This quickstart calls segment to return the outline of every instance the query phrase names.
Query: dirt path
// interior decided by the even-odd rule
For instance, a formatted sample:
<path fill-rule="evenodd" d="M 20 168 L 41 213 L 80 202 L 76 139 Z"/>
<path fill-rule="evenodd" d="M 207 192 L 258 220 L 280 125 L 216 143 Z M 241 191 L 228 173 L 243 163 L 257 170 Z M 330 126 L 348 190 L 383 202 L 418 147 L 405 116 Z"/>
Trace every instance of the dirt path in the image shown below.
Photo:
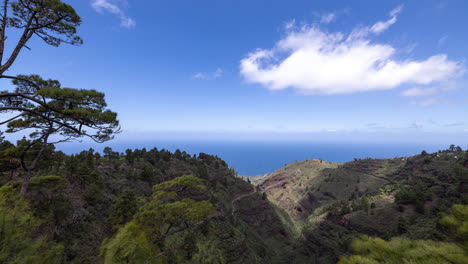
<path fill-rule="evenodd" d="M 239 196 L 231 201 L 232 212 L 232 216 L 234 216 L 235 209 L 234 204 L 235 202 L 248 196 L 251 195 L 255 194 L 257 191 L 255 187 L 254 187 L 252 192 Z"/>

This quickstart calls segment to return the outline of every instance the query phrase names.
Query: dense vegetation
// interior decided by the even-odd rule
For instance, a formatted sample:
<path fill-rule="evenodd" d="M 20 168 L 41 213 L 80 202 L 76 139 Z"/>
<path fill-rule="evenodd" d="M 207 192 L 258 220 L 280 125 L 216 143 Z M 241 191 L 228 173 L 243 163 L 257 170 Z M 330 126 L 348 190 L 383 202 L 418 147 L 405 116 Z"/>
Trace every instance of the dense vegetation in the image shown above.
<path fill-rule="evenodd" d="M 295 254 L 304 249 L 297 243 L 278 215 L 277 210 L 250 184 L 237 177 L 232 169 L 228 168 L 226 163 L 219 158 L 201 153 L 196 157 L 180 151 L 173 153 L 157 149 L 127 150 L 125 154 L 116 152 L 107 147 L 103 155 L 91 149 L 76 155 L 67 155 L 49 148 L 39 163 L 25 199 L 19 198 L 23 171 L 16 165 L 14 156 L 7 157 L 7 150 L 16 145 L 2 140 L 2 169 L 0 180 L 0 224 L 0 263 L 77 263 L 144 263 L 148 262 L 173 263 L 280 263 L 309 256 L 312 252 L 306 251 Z"/>

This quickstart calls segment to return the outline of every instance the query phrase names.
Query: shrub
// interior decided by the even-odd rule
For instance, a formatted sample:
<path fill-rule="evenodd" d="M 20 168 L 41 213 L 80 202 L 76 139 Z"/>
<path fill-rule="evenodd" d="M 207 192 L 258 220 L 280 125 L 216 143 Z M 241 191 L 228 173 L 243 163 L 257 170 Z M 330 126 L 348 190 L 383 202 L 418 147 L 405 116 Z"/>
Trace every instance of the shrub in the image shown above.
<path fill-rule="evenodd" d="M 20 199 L 18 183 L 4 185 L 0 190 L 0 263 L 10 264 L 11 263 L 33 263 L 38 264 L 59 263 L 63 254 L 64 249 L 63 245 L 53 242 L 46 236 L 41 234 L 41 227 L 48 222 L 48 219 L 35 216 L 28 200 Z"/>
<path fill-rule="evenodd" d="M 444 263 L 461 264 L 468 263 L 468 257 L 463 249 L 452 243 L 437 242 L 428 240 L 410 240 L 405 238 L 397 237 L 387 241 L 380 238 L 372 238 L 365 236 L 353 241 L 351 246 L 355 254 L 353 256 L 341 258 L 338 264 L 374 264 L 383 263 L 390 264 L 413 263 L 438 264 Z"/>
<path fill-rule="evenodd" d="M 136 212 L 138 207 L 136 196 L 134 192 L 129 190 L 125 190 L 115 203 L 112 205 L 113 211 L 111 218 L 111 222 L 112 221 L 114 225 L 118 225 L 123 224 L 131 220 L 131 219 Z"/>

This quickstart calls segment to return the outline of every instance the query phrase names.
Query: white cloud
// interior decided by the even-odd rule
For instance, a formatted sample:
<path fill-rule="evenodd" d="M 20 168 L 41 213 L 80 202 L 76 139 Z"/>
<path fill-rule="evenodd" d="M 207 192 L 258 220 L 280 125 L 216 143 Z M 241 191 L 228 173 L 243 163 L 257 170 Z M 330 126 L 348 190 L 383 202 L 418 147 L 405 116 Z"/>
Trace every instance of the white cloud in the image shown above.
<path fill-rule="evenodd" d="M 458 62 L 449 60 L 445 54 L 437 54 L 423 60 L 397 59 L 395 55 L 400 53 L 396 48 L 388 44 L 373 42 L 371 37 L 381 33 L 397 20 L 397 14 L 402 11 L 400 6 L 390 12 L 391 19 L 384 22 L 379 22 L 370 27 L 357 27 L 348 34 L 341 32 L 327 32 L 314 25 L 306 25 L 296 30 L 288 30 L 286 36 L 277 42 L 273 49 L 258 49 L 241 60 L 240 67 L 240 72 L 247 82 L 259 83 L 272 90 L 278 90 L 293 88 L 304 94 L 343 94 L 368 91 L 393 89 L 405 84 L 430 85 L 448 80 L 462 72 L 462 65 Z"/>
<path fill-rule="evenodd" d="M 416 100 L 410 101 L 410 105 L 411 104 L 419 106 L 425 107 L 441 103 L 437 98 L 424 98 L 426 99 Z"/>
<path fill-rule="evenodd" d="M 215 79 L 219 78 L 223 76 L 223 71 L 221 68 L 217 68 L 214 72 L 206 74 L 207 73 L 198 73 L 193 75 L 192 77 L 193 79 L 202 80 L 208 80 Z"/>
<path fill-rule="evenodd" d="M 336 18 L 336 14 L 334 13 L 326 13 L 328 14 L 324 14 L 321 16 L 320 23 L 325 24 L 331 23 Z"/>
<path fill-rule="evenodd" d="M 206 79 L 206 76 L 205 75 L 201 73 L 198 73 L 192 76 L 194 77 L 192 78 L 197 79 Z"/>
<path fill-rule="evenodd" d="M 116 15 L 120 18 L 121 24 L 122 27 L 129 28 L 136 26 L 136 24 L 135 20 L 127 16 L 120 7 L 116 4 L 115 4 L 113 0 L 92 0 L 92 6 L 96 11 L 101 13 L 105 11 Z"/>
<path fill-rule="evenodd" d="M 401 5 L 391 11 L 390 14 L 391 18 L 389 20 L 385 21 L 380 21 L 374 24 L 370 29 L 370 31 L 376 34 L 379 34 L 386 30 L 397 21 L 397 16 L 402 10 L 403 6 Z"/>
<path fill-rule="evenodd" d="M 121 26 L 125 27 L 126 28 L 132 28 L 132 27 L 136 26 L 136 22 L 131 18 L 127 17 L 121 17 Z"/>
<path fill-rule="evenodd" d="M 403 7 L 403 5 L 400 5 L 398 6 L 392 10 L 389 14 L 391 17 L 395 17 L 402 11 Z"/>
<path fill-rule="evenodd" d="M 437 89 L 435 88 L 428 88 L 414 87 L 416 88 L 411 88 L 406 90 L 401 93 L 402 96 L 409 97 L 410 97 L 429 96 L 434 95 L 437 93 Z"/>

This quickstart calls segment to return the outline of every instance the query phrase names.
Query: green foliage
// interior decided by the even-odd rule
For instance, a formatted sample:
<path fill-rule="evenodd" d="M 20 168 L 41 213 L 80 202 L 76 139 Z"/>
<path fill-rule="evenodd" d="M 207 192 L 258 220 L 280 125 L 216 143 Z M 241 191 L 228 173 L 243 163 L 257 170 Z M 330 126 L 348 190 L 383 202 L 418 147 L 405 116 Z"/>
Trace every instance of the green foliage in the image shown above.
<path fill-rule="evenodd" d="M 412 203 L 418 199 L 419 199 L 419 197 L 415 191 L 411 188 L 405 187 L 401 189 L 400 189 L 395 196 L 395 200 L 397 204 L 407 204 Z"/>
<path fill-rule="evenodd" d="M 135 155 L 131 149 L 126 149 L 125 154 L 125 159 L 130 163 L 128 164 L 133 165 L 135 160 Z"/>
<path fill-rule="evenodd" d="M 151 182 L 153 180 L 154 180 L 155 173 L 154 169 L 151 165 L 145 164 L 142 169 L 139 176 L 140 176 L 140 179 Z"/>
<path fill-rule="evenodd" d="M 339 215 L 340 213 L 340 211 L 341 207 L 339 202 L 337 201 L 335 201 L 335 202 L 325 208 L 325 209 L 328 213 L 330 215 Z"/>
<path fill-rule="evenodd" d="M 84 196 L 84 198 L 88 203 L 89 205 L 94 206 L 95 206 L 100 203 L 103 197 L 102 196 L 102 192 L 103 188 L 99 184 L 93 183 L 90 185 L 89 185 L 86 191 L 83 196 Z"/>
<path fill-rule="evenodd" d="M 408 227 L 409 223 L 408 224 L 408 219 L 404 217 L 399 217 L 398 220 L 397 232 L 400 234 L 404 233 L 408 231 Z"/>
<path fill-rule="evenodd" d="M 368 201 L 367 197 L 362 197 L 360 203 L 360 208 L 364 210 L 366 212 L 370 211 L 369 210 L 369 199 Z"/>
<path fill-rule="evenodd" d="M 19 28 L 35 29 L 35 34 L 48 44 L 54 46 L 59 46 L 62 42 L 77 45 L 82 43 L 82 40 L 76 34 L 76 27 L 81 24 L 81 19 L 71 6 L 59 0 L 19 0 L 12 3 L 11 5 L 14 16 L 8 18 L 9 20 L 8 26 Z M 34 20 L 30 18 L 34 16 Z"/>
<path fill-rule="evenodd" d="M 27 200 L 19 199 L 19 188 L 18 184 L 8 184 L 0 188 L 0 263 L 11 264 L 30 263 L 39 264 L 58 263 L 62 257 L 64 248 L 63 245 L 55 243 L 45 235 L 40 232 L 42 226 L 47 223 L 47 219 L 34 216 L 33 211 Z"/>
<path fill-rule="evenodd" d="M 146 204 L 136 216 L 136 221 L 145 226 L 151 227 L 155 241 L 163 241 L 165 237 L 184 228 L 184 227 L 193 225 L 204 219 L 213 209 L 213 205 L 207 201 L 196 201 L 190 198 L 185 198 L 181 195 L 190 195 L 202 192 L 207 188 L 201 184 L 202 180 L 191 175 L 174 178 L 173 180 L 164 182 L 153 187 L 154 191 L 152 201 Z"/>
<path fill-rule="evenodd" d="M 13 93 L 6 92 L 0 92 L 0 113 L 15 112 L 20 113 L 7 121 L 7 133 L 14 133 L 24 131 L 30 132 L 30 140 L 23 140 L 19 146 L 20 152 L 21 166 L 25 172 L 21 194 L 25 197 L 32 171 L 36 168 L 38 161 L 54 144 L 69 141 L 83 137 L 88 137 L 97 142 L 102 142 L 112 139 L 114 135 L 120 131 L 119 123 L 117 119 L 117 114 L 107 109 L 104 94 L 93 90 L 62 88 L 60 82 L 53 80 L 46 80 L 37 75 L 19 75 L 13 78 L 13 84 L 17 87 Z M 36 1 L 40 2 L 57 2 L 53 5 L 64 5 L 59 1 Z M 52 135 L 57 141 L 51 142 Z"/>
<path fill-rule="evenodd" d="M 10 171 L 17 169 L 20 165 L 19 161 L 20 161 L 18 157 L 19 157 L 18 149 L 12 144 L 8 141 L 0 143 L 0 173 Z"/>
<path fill-rule="evenodd" d="M 367 236 L 362 236 L 361 238 L 353 241 L 351 246 L 355 255 L 348 257 L 343 257 L 337 264 L 377 264 L 381 263 L 388 264 L 416 263 L 435 264 L 461 264 L 468 263 L 468 256 L 465 250 L 452 243 L 438 242 L 427 240 L 411 240 L 399 237 L 386 241 L 379 238 L 371 238 Z"/>
<path fill-rule="evenodd" d="M 152 243 L 148 235 L 149 235 L 148 231 L 143 229 L 142 226 L 133 221 L 128 223 L 122 228 L 118 230 L 117 234 L 112 237 L 111 239 L 104 241 L 103 246 L 101 248 L 101 255 L 104 264 L 122 264 L 131 263 L 140 264 L 165 263 L 163 258 L 155 258 L 160 252 L 157 246 Z"/>
<path fill-rule="evenodd" d="M 117 114 L 106 109 L 107 105 L 104 98 L 104 94 L 93 90 L 62 88 L 60 83 L 56 80 L 46 80 L 37 75 L 20 75 L 12 81 L 16 87 L 15 91 L 17 95 L 14 100 L 8 97 L 0 102 L 5 106 L 3 111 L 20 111 L 21 115 L 8 122 L 8 128 L 6 132 L 12 133 L 32 128 L 31 138 L 40 138 L 46 135 L 56 134 L 65 138 L 65 140 L 86 136 L 90 137 L 94 140 L 101 142 L 111 139 L 113 134 L 119 129 L 119 124 L 116 118 Z M 83 128 L 87 128 L 86 132 Z"/>
<path fill-rule="evenodd" d="M 417 184 L 417 185 L 409 187 L 403 187 L 396 193 L 395 198 L 395 203 L 400 206 L 406 204 L 413 204 L 415 207 L 416 212 L 420 213 L 424 213 L 424 203 L 426 199 L 430 198 L 424 186 L 420 184 Z"/>
<path fill-rule="evenodd" d="M 214 208 L 212 204 L 205 200 L 197 201 L 188 197 L 200 195 L 207 188 L 201 184 L 202 180 L 191 175 L 176 178 L 172 180 L 161 183 L 153 187 L 154 193 L 151 201 L 143 206 L 136 215 L 134 220 L 118 231 L 117 235 L 107 241 L 103 244 L 101 256 L 104 258 L 104 263 L 129 263 L 127 262 L 117 262 L 129 259 L 136 263 L 147 263 L 145 262 L 137 262 L 144 260 L 148 253 L 155 256 L 154 251 L 164 250 L 165 246 L 170 249 L 171 245 L 165 245 L 166 241 L 167 238 L 185 231 L 197 225 L 203 220 L 212 212 Z M 143 241 L 142 247 L 138 246 L 126 247 L 127 240 L 134 241 L 139 240 Z M 123 255 L 121 248 L 125 248 Z M 161 262 L 164 258 L 160 256 Z"/>
<path fill-rule="evenodd" d="M 198 241 L 197 240 L 196 247 L 198 252 L 193 256 L 193 260 L 199 262 L 197 263 L 214 264 L 222 264 L 226 263 L 226 261 L 224 257 L 224 255 L 221 249 L 221 245 L 219 245 L 217 241 L 210 239 L 203 239 Z"/>
<path fill-rule="evenodd" d="M 457 264 L 468 263 L 468 205 L 452 205 L 452 214 L 442 217 L 440 224 L 448 230 L 454 237 L 459 244 L 455 243 L 440 242 L 429 240 L 411 240 L 407 238 L 400 237 L 396 237 L 388 241 L 383 240 L 379 238 L 371 238 L 367 236 L 363 236 L 359 239 L 354 240 L 351 246 L 355 254 L 349 257 L 345 257 L 340 260 L 339 264 L 376 263 L 394 264 L 405 263 L 429 263 L 427 264 L 438 263 Z M 399 217 L 398 230 L 401 233 L 407 232 L 410 225 L 411 220 L 405 217 Z M 427 230 L 426 233 L 431 230 Z"/>
<path fill-rule="evenodd" d="M 109 147 L 105 147 L 103 150 L 104 156 L 105 157 L 110 161 L 115 160 L 119 158 L 119 153 L 112 150 L 113 149 Z"/>
<path fill-rule="evenodd" d="M 65 188 L 65 183 L 63 177 L 57 176 L 41 176 L 32 178 L 31 181 L 28 196 L 30 199 L 30 203 L 33 208 L 36 215 L 53 220 L 57 223 L 64 218 L 71 210 L 69 202 L 65 197 L 62 190 Z"/>
<path fill-rule="evenodd" d="M 111 221 L 112 221 L 114 225 L 118 225 L 123 224 L 129 221 L 133 216 L 137 212 L 138 208 L 137 198 L 134 192 L 130 190 L 125 190 L 119 198 L 113 205 L 113 213 L 111 217 Z"/>
<path fill-rule="evenodd" d="M 201 184 L 203 180 L 199 178 L 195 177 L 191 175 L 184 176 L 178 177 L 170 181 L 166 181 L 157 185 L 153 187 L 154 194 L 153 195 L 153 201 L 163 201 L 175 199 L 179 198 L 183 191 L 202 191 L 206 189 L 205 185 Z"/>
<path fill-rule="evenodd" d="M 452 214 L 441 217 L 440 224 L 445 228 L 446 228 L 453 237 L 462 243 L 468 251 L 468 205 L 456 204 L 452 206 Z"/>

